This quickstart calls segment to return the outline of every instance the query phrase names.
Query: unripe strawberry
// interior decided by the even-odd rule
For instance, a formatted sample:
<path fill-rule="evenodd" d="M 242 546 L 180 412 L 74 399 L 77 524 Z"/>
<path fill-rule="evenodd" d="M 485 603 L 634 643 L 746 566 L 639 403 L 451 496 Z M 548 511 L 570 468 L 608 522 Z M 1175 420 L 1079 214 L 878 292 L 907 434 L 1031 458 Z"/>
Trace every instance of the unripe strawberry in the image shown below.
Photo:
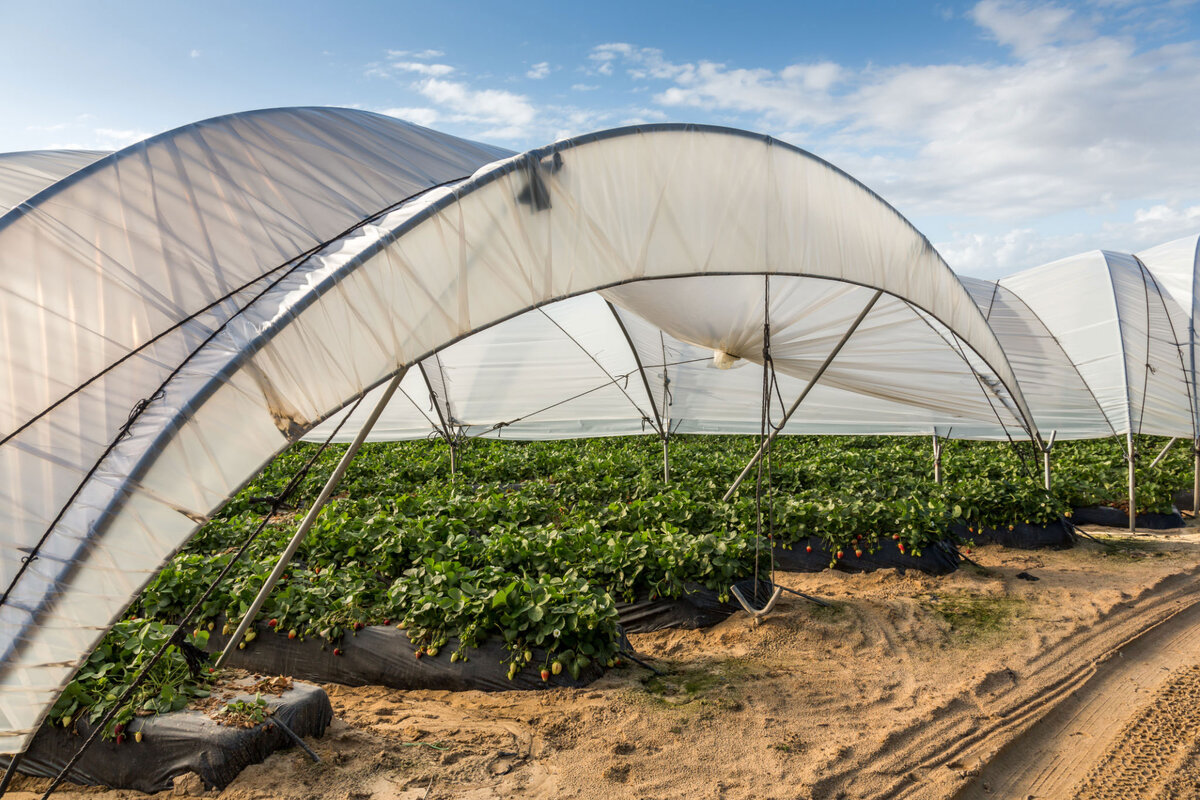
<path fill-rule="evenodd" d="M 141 743 L 143 740 L 143 733 L 140 729 L 134 733 L 134 739 L 136 743 Z"/>
<path fill-rule="evenodd" d="M 541 679 L 545 682 L 549 680 L 550 676 L 550 671 L 544 668 L 540 672 Z"/>
<path fill-rule="evenodd" d="M 295 639 L 298 635 L 296 630 L 295 629 L 291 629 L 288 633 L 288 638 L 291 639 Z"/>
<path fill-rule="evenodd" d="M 561 674 L 563 667 L 562 663 L 558 660 L 552 661 L 551 668 L 552 674 L 557 675 Z"/>

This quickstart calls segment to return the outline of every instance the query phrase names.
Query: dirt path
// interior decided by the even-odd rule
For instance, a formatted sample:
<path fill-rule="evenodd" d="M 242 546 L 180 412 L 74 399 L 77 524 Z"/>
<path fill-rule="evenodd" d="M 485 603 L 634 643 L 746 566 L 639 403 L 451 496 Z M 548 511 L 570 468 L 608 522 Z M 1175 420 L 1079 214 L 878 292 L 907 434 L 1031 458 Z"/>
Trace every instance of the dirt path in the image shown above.
<path fill-rule="evenodd" d="M 1076 688 L 1026 732 L 1002 750 L 955 796 L 961 800 L 981 800 L 999 797 L 1069 798 L 1096 800 L 1154 797 L 1186 759 L 1200 727 L 1200 616 L 1200 603 L 1194 603 L 1129 642 L 1096 667 L 1094 674 Z"/>
<path fill-rule="evenodd" d="M 311 743 L 323 760 L 316 765 L 297 751 L 281 752 L 248 769 L 220 795 L 221 800 L 450 800 L 555 800 L 559 798 L 687 800 L 943 800 L 985 780 L 983 770 L 1024 763 L 1010 755 L 1037 738 L 1047 722 L 1125 661 L 1138 663 L 1142 647 L 1150 654 L 1136 683 L 1123 670 L 1115 687 L 1151 717 L 1110 722 L 1106 740 L 1089 742 L 1064 793 L 1035 792 L 1038 799 L 1066 797 L 1085 782 L 1093 798 L 1195 798 L 1200 759 L 1192 718 L 1171 715 L 1200 699 L 1200 672 L 1178 669 L 1200 663 L 1200 644 L 1189 643 L 1183 631 L 1200 623 L 1200 531 L 1183 537 L 1122 537 L 1111 550 L 1089 542 L 1069 551 L 1025 552 L 982 546 L 972 556 L 983 565 L 938 578 L 911 572 L 782 574 L 781 584 L 833 602 L 823 609 L 789 595 L 759 627 L 740 614 L 708 630 L 660 632 L 633 637 L 636 648 L 665 674 L 656 677 L 643 668 L 617 669 L 586 689 L 452 693 L 327 685 L 337 718 L 327 736 Z M 58 796 L 83 800 L 126 800 L 132 793 L 69 788 Z M 45 782 L 20 777 L 10 798 L 36 800 Z M 1153 772 L 1152 792 L 1124 790 L 1140 771 Z M 1031 794 L 998 790 L 982 796 L 1026 799 Z M 1110 717 L 1135 706 L 1106 710 Z"/>

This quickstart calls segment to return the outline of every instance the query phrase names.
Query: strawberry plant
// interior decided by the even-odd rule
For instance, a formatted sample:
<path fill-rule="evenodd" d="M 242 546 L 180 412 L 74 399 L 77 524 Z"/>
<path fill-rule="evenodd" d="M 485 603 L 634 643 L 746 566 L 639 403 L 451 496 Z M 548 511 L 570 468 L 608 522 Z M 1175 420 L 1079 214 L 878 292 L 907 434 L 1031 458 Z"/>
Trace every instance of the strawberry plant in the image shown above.
<path fill-rule="evenodd" d="M 175 632 L 175 627 L 151 621 L 118 621 L 89 657 L 53 707 L 49 716 L 50 723 L 71 729 L 77 720 L 86 718 L 93 724 L 115 706 L 143 666 Z M 125 728 L 135 715 L 162 713 L 183 709 L 194 699 L 207 696 L 207 672 L 199 668 L 198 651 L 193 653 L 191 663 L 184 649 L 172 644 L 101 734 L 108 739 L 123 742 Z M 207 638 L 207 631 L 200 631 L 186 638 L 186 646 L 202 647 Z"/>

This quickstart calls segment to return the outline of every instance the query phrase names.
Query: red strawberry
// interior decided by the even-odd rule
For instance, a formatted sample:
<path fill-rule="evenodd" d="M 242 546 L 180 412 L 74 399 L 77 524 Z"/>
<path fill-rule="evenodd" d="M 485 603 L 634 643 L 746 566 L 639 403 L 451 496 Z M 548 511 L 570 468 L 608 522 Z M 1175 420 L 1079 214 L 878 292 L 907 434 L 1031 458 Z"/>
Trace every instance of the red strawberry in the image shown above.
<path fill-rule="evenodd" d="M 807 545 L 809 546 L 806 546 L 806 552 L 810 553 L 814 550 L 813 549 L 811 545 Z"/>
<path fill-rule="evenodd" d="M 423 655 L 423 650 L 419 649 L 415 651 L 415 658 L 419 660 L 420 659 L 421 659 Z"/>
<path fill-rule="evenodd" d="M 863 554 L 863 551 L 859 549 L 856 549 L 855 552 L 856 557 L 861 558 Z"/>
<path fill-rule="evenodd" d="M 843 558 L 843 551 L 839 550 L 836 553 L 836 558 L 839 559 Z"/>
<path fill-rule="evenodd" d="M 389 619 L 384 619 L 382 624 L 386 626 L 391 624 L 391 620 Z"/>
<path fill-rule="evenodd" d="M 893 537 L 893 540 L 899 541 L 900 537 L 900 535 L 898 534 L 893 534 L 892 539 Z"/>
<path fill-rule="evenodd" d="M 338 648 L 334 648 L 333 652 L 335 656 L 340 656 L 344 654 L 344 651 Z"/>
<path fill-rule="evenodd" d="M 124 734 L 117 734 L 115 738 L 116 744 L 120 745 L 124 742 L 126 738 Z"/>
<path fill-rule="evenodd" d="M 358 631 L 363 629 L 364 625 L 362 622 L 355 622 L 353 626 L 354 630 Z"/>
<path fill-rule="evenodd" d="M 971 549 L 966 547 L 964 551 L 966 555 L 970 555 L 971 553 Z"/>
<path fill-rule="evenodd" d="M 318 574 L 319 575 L 321 571 L 321 567 L 317 566 L 313 568 L 313 570 L 314 574 Z"/>
<path fill-rule="evenodd" d="M 274 618 L 272 618 L 268 623 L 268 627 L 275 628 L 278 624 L 278 619 Z"/>
<path fill-rule="evenodd" d="M 541 678 L 544 682 L 549 680 L 551 674 L 549 670 L 543 668 L 540 673 Z"/>

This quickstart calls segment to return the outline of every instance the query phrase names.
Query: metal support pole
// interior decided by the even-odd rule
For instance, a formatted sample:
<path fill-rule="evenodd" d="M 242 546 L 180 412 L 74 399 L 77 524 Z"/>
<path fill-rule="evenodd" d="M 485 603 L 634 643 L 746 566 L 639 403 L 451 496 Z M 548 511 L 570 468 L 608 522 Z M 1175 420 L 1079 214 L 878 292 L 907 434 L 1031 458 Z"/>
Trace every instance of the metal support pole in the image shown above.
<path fill-rule="evenodd" d="M 934 483 L 940 485 L 942 482 L 941 459 L 942 453 L 942 442 L 935 430 L 933 434 L 933 449 L 934 471 Z"/>
<path fill-rule="evenodd" d="M 1193 441 L 1194 461 L 1193 509 L 1193 517 L 1200 517 L 1200 439 Z"/>
<path fill-rule="evenodd" d="M 1136 481 L 1135 476 L 1136 456 L 1132 431 L 1127 433 L 1128 484 L 1128 496 L 1129 510 L 1128 514 L 1129 522 L 1129 530 L 1132 532 L 1136 530 Z"/>
<path fill-rule="evenodd" d="M 9 763 L 0 782 L 0 798 L 5 795 L 11 782 L 16 775 L 23 753 L 16 753 L 10 757 Z"/>
<path fill-rule="evenodd" d="M 1051 478 L 1050 455 L 1056 437 L 1057 431 L 1053 430 L 1050 438 L 1048 442 L 1044 443 L 1041 447 L 1043 455 L 1044 487 L 1047 492 L 1051 492 Z"/>
<path fill-rule="evenodd" d="M 663 466 L 664 482 L 668 484 L 671 482 L 670 469 L 668 443 L 668 437 L 662 437 L 663 461 Z"/>
<path fill-rule="evenodd" d="M 449 443 L 450 453 L 450 462 L 451 482 L 454 482 L 456 475 L 456 459 L 457 445 L 452 439 Z"/>
<path fill-rule="evenodd" d="M 777 427 L 773 429 L 723 497 L 722 501 L 727 502 L 764 454 L 766 450 L 802 403 L 809 393 L 817 384 L 834 359 L 842 349 L 876 303 L 882 294 L 882 290 L 878 290 L 859 314 L 823 363 L 785 414 Z"/>
<path fill-rule="evenodd" d="M 407 371 L 406 367 L 400 370 L 387 386 L 381 398 L 351 443 L 325 484 L 320 494 L 303 520 L 234 633 L 228 641 L 216 664 L 217 668 L 222 666 L 253 623 L 267 597 L 279 579 L 348 468 L 351 462 L 392 397 Z"/>
<path fill-rule="evenodd" d="M 1177 441 L 1177 437 L 1172 437 L 1166 444 L 1155 458 L 1150 465 L 1151 469 L 1155 468 L 1165 457 L 1172 446 Z"/>

